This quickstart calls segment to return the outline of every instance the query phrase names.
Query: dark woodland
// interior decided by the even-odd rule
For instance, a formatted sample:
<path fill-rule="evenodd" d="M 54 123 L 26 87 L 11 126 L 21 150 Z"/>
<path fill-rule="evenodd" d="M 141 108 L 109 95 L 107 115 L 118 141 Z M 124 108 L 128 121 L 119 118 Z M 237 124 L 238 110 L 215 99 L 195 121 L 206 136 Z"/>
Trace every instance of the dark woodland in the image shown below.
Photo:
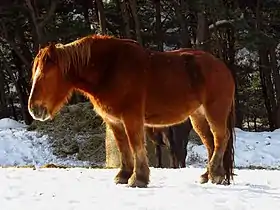
<path fill-rule="evenodd" d="M 0 118 L 9 117 L 13 119 L 23 121 L 28 125 L 32 123 L 32 118 L 28 112 L 27 103 L 31 85 L 31 70 L 32 62 L 39 49 L 52 42 L 66 43 L 90 34 L 105 34 L 133 39 L 146 48 L 162 51 L 184 47 L 200 49 L 207 51 L 222 59 L 233 73 L 236 84 L 235 104 L 236 108 L 236 127 L 250 131 L 261 131 L 268 130 L 272 131 L 280 127 L 280 2 L 276 0 L 211 0 L 114 0 L 109 1 L 93 0 L 2 0 L 0 6 Z M 71 104 L 88 100 L 75 93 L 69 102 Z"/>

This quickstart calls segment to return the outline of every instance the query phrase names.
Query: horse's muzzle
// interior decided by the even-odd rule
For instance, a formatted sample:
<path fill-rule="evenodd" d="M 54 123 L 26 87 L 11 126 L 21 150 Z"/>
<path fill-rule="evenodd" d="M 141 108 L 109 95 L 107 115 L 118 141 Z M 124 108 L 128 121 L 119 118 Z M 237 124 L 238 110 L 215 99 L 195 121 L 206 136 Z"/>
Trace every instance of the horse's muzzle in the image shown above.
<path fill-rule="evenodd" d="M 35 120 L 44 121 L 48 120 L 50 117 L 50 115 L 47 108 L 45 106 L 41 105 L 30 105 L 29 107 L 29 111 L 31 115 Z"/>

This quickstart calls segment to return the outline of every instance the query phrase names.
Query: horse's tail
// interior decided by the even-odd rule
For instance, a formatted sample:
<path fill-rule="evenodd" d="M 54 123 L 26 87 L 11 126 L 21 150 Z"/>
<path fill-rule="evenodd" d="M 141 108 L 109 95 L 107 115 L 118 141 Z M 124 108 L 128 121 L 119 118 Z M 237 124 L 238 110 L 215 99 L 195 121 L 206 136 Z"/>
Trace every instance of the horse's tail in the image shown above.
<path fill-rule="evenodd" d="M 230 179 L 233 180 L 234 172 L 233 174 L 234 164 L 234 145 L 236 137 L 234 128 L 235 126 L 235 105 L 234 98 L 233 100 L 230 113 L 229 114 L 227 121 L 227 128 L 229 133 L 229 137 L 227 146 L 226 150 L 224 154 L 223 161 L 224 168 L 226 173 L 226 180 L 227 184 L 230 184 Z"/>

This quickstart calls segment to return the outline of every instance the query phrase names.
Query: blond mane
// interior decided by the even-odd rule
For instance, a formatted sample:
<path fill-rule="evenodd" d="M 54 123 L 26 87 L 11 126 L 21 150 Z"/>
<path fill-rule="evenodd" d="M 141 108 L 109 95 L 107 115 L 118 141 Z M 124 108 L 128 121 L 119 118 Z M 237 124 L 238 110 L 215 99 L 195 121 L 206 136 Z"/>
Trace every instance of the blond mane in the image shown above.
<path fill-rule="evenodd" d="M 50 57 L 54 56 L 58 63 L 58 65 L 63 74 L 67 74 L 71 66 L 72 65 L 76 71 L 79 71 L 89 64 L 91 58 L 92 52 L 92 45 L 94 41 L 102 39 L 108 39 L 112 38 L 111 36 L 96 35 L 92 36 L 88 36 L 69 43 L 65 44 L 58 43 L 54 45 L 55 47 L 55 55 L 52 54 L 51 50 L 51 46 L 46 47 L 40 50 L 40 51 L 34 60 L 34 63 L 32 71 L 32 79 L 34 75 L 36 70 L 39 65 L 44 65 L 46 60 L 47 56 L 51 56 Z"/>
<path fill-rule="evenodd" d="M 71 65 L 73 65 L 75 70 L 78 71 L 84 67 L 87 66 L 91 58 L 91 52 L 92 44 L 93 40 L 92 37 L 87 37 L 80 39 L 64 45 L 59 43 L 55 45 L 56 47 L 56 55 L 59 67 L 64 74 L 68 72 L 69 70 Z"/>

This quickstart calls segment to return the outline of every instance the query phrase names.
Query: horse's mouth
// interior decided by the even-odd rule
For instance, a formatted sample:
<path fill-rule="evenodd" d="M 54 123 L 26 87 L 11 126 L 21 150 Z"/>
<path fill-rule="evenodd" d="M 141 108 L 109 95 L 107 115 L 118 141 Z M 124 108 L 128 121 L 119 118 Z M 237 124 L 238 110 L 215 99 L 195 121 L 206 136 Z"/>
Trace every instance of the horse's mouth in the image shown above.
<path fill-rule="evenodd" d="M 45 106 L 40 105 L 36 105 L 29 108 L 29 112 L 32 117 L 34 120 L 45 121 L 51 118 L 51 116 L 48 110 Z"/>

